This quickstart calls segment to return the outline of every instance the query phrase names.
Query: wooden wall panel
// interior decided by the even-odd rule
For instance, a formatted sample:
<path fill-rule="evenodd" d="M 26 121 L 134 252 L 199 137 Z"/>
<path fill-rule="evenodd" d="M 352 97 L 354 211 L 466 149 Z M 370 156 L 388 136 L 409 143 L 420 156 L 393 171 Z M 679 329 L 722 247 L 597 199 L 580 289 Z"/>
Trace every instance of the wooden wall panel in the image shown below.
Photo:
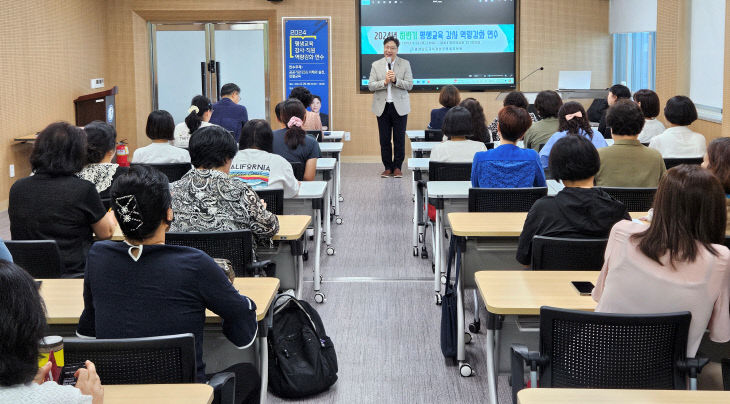
<path fill-rule="evenodd" d="M 0 67 L 3 73 L 0 77 L 0 126 L 0 210 L 6 209 L 9 189 L 15 180 L 28 175 L 30 171 L 28 159 L 32 146 L 28 144 L 14 144 L 13 137 L 34 134 L 52 122 L 62 120 L 74 123 L 73 99 L 81 95 L 97 91 L 90 88 L 90 78 L 104 77 L 110 85 L 106 72 L 105 8 L 104 3 L 97 0 L 37 0 L 33 1 L 4 1 L 0 10 L 0 37 L 4 38 L 0 49 Z M 15 164 L 16 178 L 9 178 L 9 164 Z"/>

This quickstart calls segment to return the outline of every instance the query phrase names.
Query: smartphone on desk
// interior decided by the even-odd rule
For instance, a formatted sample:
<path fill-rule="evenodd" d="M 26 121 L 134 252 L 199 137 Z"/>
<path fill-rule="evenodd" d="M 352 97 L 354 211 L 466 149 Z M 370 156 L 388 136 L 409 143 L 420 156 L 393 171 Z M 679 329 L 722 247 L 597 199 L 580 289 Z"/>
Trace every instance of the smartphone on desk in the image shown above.
<path fill-rule="evenodd" d="M 571 283 L 581 296 L 590 296 L 594 287 L 593 283 L 592 282 L 582 281 L 572 281 Z"/>

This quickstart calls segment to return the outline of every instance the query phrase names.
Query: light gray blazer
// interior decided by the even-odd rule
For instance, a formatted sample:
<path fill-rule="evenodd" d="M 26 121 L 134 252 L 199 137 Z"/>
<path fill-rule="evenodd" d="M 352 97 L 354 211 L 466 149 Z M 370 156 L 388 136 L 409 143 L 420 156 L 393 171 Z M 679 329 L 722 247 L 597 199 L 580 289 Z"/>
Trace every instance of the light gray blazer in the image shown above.
<path fill-rule="evenodd" d="M 392 84 L 391 90 L 394 106 L 399 115 L 404 116 L 410 112 L 410 104 L 408 91 L 412 89 L 413 85 L 413 79 L 410 64 L 407 60 L 397 57 L 393 66 L 396 77 L 396 83 Z M 372 63 L 369 80 L 368 87 L 370 91 L 374 92 L 372 107 L 372 112 L 377 116 L 381 116 L 385 108 L 387 95 L 387 87 L 384 83 L 386 77 L 387 67 L 387 63 L 384 57 Z"/>

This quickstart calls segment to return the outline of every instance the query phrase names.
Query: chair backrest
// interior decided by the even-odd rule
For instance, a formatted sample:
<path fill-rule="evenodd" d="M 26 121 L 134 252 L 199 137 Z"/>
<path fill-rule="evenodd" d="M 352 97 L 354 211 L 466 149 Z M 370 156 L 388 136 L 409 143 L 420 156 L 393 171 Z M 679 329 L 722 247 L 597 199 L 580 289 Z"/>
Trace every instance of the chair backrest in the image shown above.
<path fill-rule="evenodd" d="M 284 206 L 283 189 L 273 189 L 268 188 L 264 189 L 259 189 L 255 191 L 259 197 L 265 201 L 267 206 L 267 210 L 277 215 L 283 215 Z"/>
<path fill-rule="evenodd" d="M 540 353 L 549 359 L 547 364 L 540 369 L 540 387 L 567 387 L 645 389 L 686 389 L 684 373 L 678 369 L 677 362 L 685 359 L 689 327 L 691 316 L 689 312 L 641 315 L 633 314 L 597 313 L 542 307 L 540 311 Z"/>
<path fill-rule="evenodd" d="M 156 169 L 160 171 L 167 176 L 170 183 L 177 181 L 185 175 L 189 171 L 194 167 L 189 163 L 183 163 L 161 164 L 148 164 L 130 163 L 133 165 L 145 165 Z"/>
<path fill-rule="evenodd" d="M 459 163 L 441 162 L 429 161 L 429 181 L 469 181 L 470 179 L 472 163 Z"/>
<path fill-rule="evenodd" d="M 592 271 L 601 270 L 603 265 L 605 248 L 608 240 L 606 238 L 602 239 L 586 239 L 551 237 L 537 235 L 533 237 L 532 244 L 532 270 L 583 270 Z"/>
<path fill-rule="evenodd" d="M 530 188 L 469 188 L 468 212 L 527 212 L 537 200 L 547 195 L 547 187 L 534 187 Z"/>
<path fill-rule="evenodd" d="M 236 230 L 234 231 L 204 232 L 167 232 L 165 238 L 165 243 L 169 245 L 185 246 L 195 248 L 204 252 L 212 258 L 220 258 L 229 260 L 237 276 L 251 276 L 246 273 L 247 268 L 253 263 L 253 237 L 250 230 Z"/>
<path fill-rule="evenodd" d="M 671 168 L 682 164 L 697 165 L 701 165 L 703 161 L 703 157 L 698 157 L 694 158 L 664 158 L 665 165 L 667 170 Z"/>
<path fill-rule="evenodd" d="M 441 142 L 443 139 L 443 133 L 441 129 L 425 129 L 424 133 L 426 142 Z"/>
<path fill-rule="evenodd" d="M 487 149 L 487 150 L 491 150 L 494 149 L 495 145 L 495 143 L 493 142 L 487 142 L 486 144 L 485 142 Z"/>
<path fill-rule="evenodd" d="M 295 178 L 299 181 L 302 181 L 303 179 L 304 174 L 305 170 L 305 166 L 303 163 L 299 162 L 290 162 L 290 163 L 292 167 Z"/>
<path fill-rule="evenodd" d="M 647 212 L 652 206 L 655 194 L 656 194 L 657 188 L 638 188 L 616 187 L 599 187 L 613 198 L 623 203 L 629 212 Z"/>
<path fill-rule="evenodd" d="M 16 240 L 9 240 L 4 242 L 11 254 L 13 258 L 14 263 L 26 270 L 29 274 L 35 278 L 60 278 L 64 271 L 64 267 L 61 256 L 60 250 L 55 240 L 28 240 L 24 241 Z"/>
<path fill-rule="evenodd" d="M 104 384 L 158 384 L 191 383 L 195 382 L 196 368 L 195 342 L 193 333 L 175 335 L 141 338 L 119 339 L 94 339 L 64 338 L 64 360 L 66 364 L 79 363 L 89 360 L 94 363 L 98 374 Z"/>
<path fill-rule="evenodd" d="M 307 129 L 306 134 L 311 136 L 320 143 L 322 140 L 323 135 L 323 131 L 321 130 L 308 130 Z"/>

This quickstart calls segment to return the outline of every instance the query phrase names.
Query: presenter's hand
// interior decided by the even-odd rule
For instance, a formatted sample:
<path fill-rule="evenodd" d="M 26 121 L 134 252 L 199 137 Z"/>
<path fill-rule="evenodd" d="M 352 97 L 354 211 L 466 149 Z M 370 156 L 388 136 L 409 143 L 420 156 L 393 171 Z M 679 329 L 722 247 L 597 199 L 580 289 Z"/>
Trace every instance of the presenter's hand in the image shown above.
<path fill-rule="evenodd" d="M 395 82 L 395 75 L 394 71 L 390 70 L 388 70 L 386 74 L 386 82 Z"/>

